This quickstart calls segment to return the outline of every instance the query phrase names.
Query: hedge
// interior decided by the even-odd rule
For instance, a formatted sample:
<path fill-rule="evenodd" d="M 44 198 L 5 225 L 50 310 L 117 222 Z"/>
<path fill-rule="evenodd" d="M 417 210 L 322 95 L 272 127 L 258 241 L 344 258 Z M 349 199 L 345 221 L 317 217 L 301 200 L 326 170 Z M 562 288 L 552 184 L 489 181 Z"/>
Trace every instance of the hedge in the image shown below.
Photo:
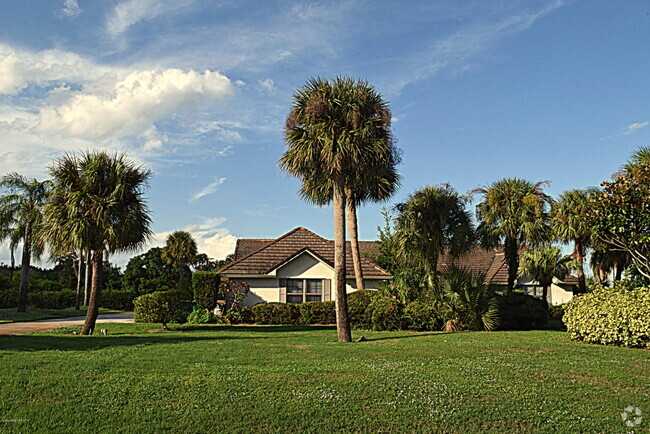
<path fill-rule="evenodd" d="M 500 325 L 498 330 L 530 330 L 543 328 L 548 319 L 548 307 L 545 301 L 524 293 L 515 293 L 508 295 L 498 296 Z"/>
<path fill-rule="evenodd" d="M 194 299 L 200 309 L 213 310 L 216 306 L 219 295 L 219 289 L 220 279 L 219 274 L 215 272 L 197 271 L 192 274 L 192 284 Z"/>
<path fill-rule="evenodd" d="M 167 324 L 172 322 L 181 323 L 185 322 L 185 317 L 182 312 L 183 306 L 183 301 L 182 296 L 179 291 L 158 291 L 137 297 L 134 301 L 135 322 L 158 323 L 162 323 L 163 327 L 167 330 Z"/>
<path fill-rule="evenodd" d="M 576 296 L 566 305 L 563 320 L 573 339 L 598 344 L 610 344 L 631 347 L 650 347 L 650 287 L 641 287 L 631 290 L 624 288 L 609 288 L 597 287 L 593 292 Z"/>
<path fill-rule="evenodd" d="M 325 301 L 323 302 L 308 302 L 297 305 L 300 312 L 300 317 L 299 322 L 302 324 L 336 324 L 335 301 Z"/>
<path fill-rule="evenodd" d="M 133 302 L 136 297 L 136 293 L 130 290 L 103 290 L 100 294 L 100 307 L 116 310 L 123 310 L 128 311 L 133 310 L 134 306 Z"/>
<path fill-rule="evenodd" d="M 372 324 L 371 311 L 368 309 L 373 300 L 379 296 L 378 292 L 371 290 L 360 290 L 348 294 L 348 310 L 350 322 L 353 327 L 363 329 L 368 329 L 372 328 Z"/>
<path fill-rule="evenodd" d="M 444 322 L 439 316 L 437 310 L 433 304 L 419 301 L 415 301 L 408 304 L 404 309 L 404 319 L 408 328 L 421 331 L 434 331 L 441 330 Z"/>
<path fill-rule="evenodd" d="M 0 308 L 14 308 L 18 306 L 19 292 L 17 289 L 10 288 L 12 289 L 6 289 L 0 290 Z"/>
<path fill-rule="evenodd" d="M 255 322 L 258 324 L 295 324 L 299 322 L 300 316 L 300 310 L 296 305 L 288 303 L 271 302 L 269 303 L 261 303 L 253 306 L 252 310 Z"/>
<path fill-rule="evenodd" d="M 375 297 L 368 307 L 373 331 L 379 331 L 394 330 L 402 328 L 402 318 L 400 304 L 394 299 L 387 297 L 379 296 L 381 297 Z"/>
<path fill-rule="evenodd" d="M 36 308 L 51 309 L 63 309 L 75 306 L 76 302 L 76 291 L 69 289 L 54 291 L 28 292 L 27 304 L 32 307 Z"/>

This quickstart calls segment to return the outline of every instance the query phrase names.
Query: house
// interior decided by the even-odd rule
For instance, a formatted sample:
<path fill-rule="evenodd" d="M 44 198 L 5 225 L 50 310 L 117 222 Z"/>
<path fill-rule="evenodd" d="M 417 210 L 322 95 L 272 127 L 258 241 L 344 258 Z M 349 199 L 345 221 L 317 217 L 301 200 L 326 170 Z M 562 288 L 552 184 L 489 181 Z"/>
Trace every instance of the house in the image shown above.
<path fill-rule="evenodd" d="M 243 303 L 249 306 L 264 302 L 283 302 L 296 303 L 335 300 L 332 285 L 334 274 L 334 242 L 323 238 L 303 227 L 299 227 L 276 239 L 238 239 L 232 263 L 222 269 L 219 273 L 229 279 L 245 281 L 250 287 L 250 291 Z M 453 262 L 458 265 L 485 275 L 487 283 L 506 288 L 508 269 L 503 252 L 497 249 L 486 250 L 477 247 L 459 259 L 443 256 L 439 262 L 440 269 Z M 377 265 L 370 259 L 378 254 L 374 241 L 360 241 L 361 263 L 366 289 L 376 289 L 384 282 L 392 278 L 391 274 Z M 560 304 L 569 301 L 577 284 L 577 279 L 571 275 L 563 280 L 555 279 L 549 291 L 549 303 Z M 346 286 L 349 293 L 357 290 L 349 241 L 347 242 L 346 269 L 347 273 Z M 540 297 L 542 289 L 537 283 L 525 277 L 519 280 L 518 286 L 534 296 Z"/>

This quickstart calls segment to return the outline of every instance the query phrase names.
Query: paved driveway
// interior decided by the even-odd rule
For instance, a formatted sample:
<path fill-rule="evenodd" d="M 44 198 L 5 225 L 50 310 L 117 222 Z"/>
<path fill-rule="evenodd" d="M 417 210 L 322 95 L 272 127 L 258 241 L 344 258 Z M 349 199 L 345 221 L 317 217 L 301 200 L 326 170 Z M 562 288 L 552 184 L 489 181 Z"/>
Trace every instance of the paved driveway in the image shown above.
<path fill-rule="evenodd" d="M 48 330 L 60 327 L 78 325 L 82 325 L 85 320 L 85 316 L 72 317 L 55 319 L 49 319 L 25 322 L 4 323 L 0 325 L 0 335 L 40 331 Z M 98 315 L 97 323 L 134 323 L 134 314 L 131 312 L 124 312 L 126 313 L 106 314 Z"/>

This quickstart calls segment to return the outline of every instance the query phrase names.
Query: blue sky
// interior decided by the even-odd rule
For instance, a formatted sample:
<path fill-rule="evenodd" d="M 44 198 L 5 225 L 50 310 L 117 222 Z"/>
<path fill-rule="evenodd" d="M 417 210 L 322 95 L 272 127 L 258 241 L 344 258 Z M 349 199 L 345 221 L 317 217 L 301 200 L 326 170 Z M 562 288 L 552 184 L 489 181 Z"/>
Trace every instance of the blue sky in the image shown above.
<path fill-rule="evenodd" d="M 44 179 L 47 165 L 64 152 L 98 149 L 123 151 L 155 172 L 148 194 L 156 235 L 151 245 L 161 244 L 169 231 L 184 229 L 193 232 L 202 251 L 219 258 L 232 251 L 237 237 L 275 237 L 302 225 L 328 238 L 333 235 L 331 208 L 316 208 L 299 200 L 297 181 L 277 171 L 277 161 L 284 149 L 282 130 L 293 91 L 310 77 L 344 75 L 367 79 L 391 102 L 394 133 L 404 154 L 400 169 L 404 184 L 389 205 L 395 204 L 420 187 L 448 182 L 462 193 L 504 177 L 519 176 L 535 181 L 551 180 L 548 192 L 556 195 L 567 189 L 596 185 L 610 177 L 634 150 L 649 143 L 650 3 L 641 0 L 539 1 L 263 1 L 225 0 L 16 1 L 4 1 L 0 26 L 0 174 L 14 171 Z M 368 205 L 360 210 L 361 239 L 375 239 L 377 226 L 382 224 L 381 205 Z M 2 246 L 0 260 L 7 262 L 7 248 Z"/>

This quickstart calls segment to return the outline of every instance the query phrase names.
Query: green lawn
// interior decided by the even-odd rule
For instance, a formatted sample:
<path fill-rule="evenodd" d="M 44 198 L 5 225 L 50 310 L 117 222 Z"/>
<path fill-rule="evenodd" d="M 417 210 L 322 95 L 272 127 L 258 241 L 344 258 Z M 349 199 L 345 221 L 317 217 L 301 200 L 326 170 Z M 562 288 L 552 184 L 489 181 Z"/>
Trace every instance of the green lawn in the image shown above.
<path fill-rule="evenodd" d="M 73 307 L 65 309 L 47 309 L 27 308 L 27 312 L 17 312 L 17 308 L 10 308 L 0 309 L 0 323 L 16 322 L 25 321 L 30 321 L 44 319 L 59 318 L 79 316 L 85 316 L 86 314 L 87 308 L 82 306 L 80 310 L 77 310 Z M 99 310 L 100 313 L 113 313 L 118 311 L 101 308 Z"/>
<path fill-rule="evenodd" d="M 552 331 L 471 333 L 355 332 L 355 338 L 363 334 L 369 341 L 340 345 L 332 328 L 204 326 L 193 330 L 177 328 L 172 332 L 161 333 L 159 324 L 109 324 L 109 336 L 80 337 L 64 330 L 20 336 L 0 336 L 0 419 L 15 422 L 1 422 L 0 431 L 139 432 L 200 432 L 225 430 L 243 432 L 291 431 L 298 432 L 348 431 L 543 432 L 626 432 L 620 413 L 629 405 L 640 407 L 647 417 L 635 432 L 647 432 L 650 425 L 650 351 L 572 343 L 565 332 Z"/>

